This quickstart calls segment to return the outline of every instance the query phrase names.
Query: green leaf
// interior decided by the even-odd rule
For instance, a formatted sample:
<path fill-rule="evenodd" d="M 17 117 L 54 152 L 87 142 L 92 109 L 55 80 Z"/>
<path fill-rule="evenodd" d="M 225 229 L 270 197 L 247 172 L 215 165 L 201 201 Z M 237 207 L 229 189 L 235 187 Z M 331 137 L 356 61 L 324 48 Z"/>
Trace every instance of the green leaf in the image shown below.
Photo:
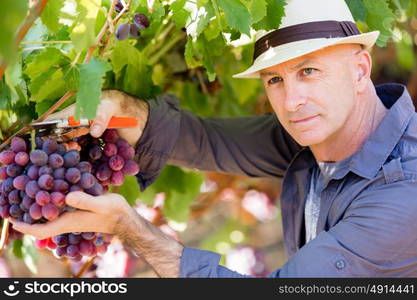
<path fill-rule="evenodd" d="M 241 1 L 237 0 L 217 0 L 218 4 L 223 10 L 225 15 L 226 21 L 231 28 L 238 30 L 245 34 L 250 35 L 250 26 L 252 22 L 250 13 L 245 5 Z"/>
<path fill-rule="evenodd" d="M 195 47 L 194 49 L 194 44 L 192 40 L 193 39 L 188 38 L 186 43 L 184 57 L 185 55 L 185 60 L 189 68 L 195 68 L 201 66 L 202 66 L 201 58 L 196 51 Z"/>
<path fill-rule="evenodd" d="M 61 51 L 55 48 L 48 48 L 35 55 L 35 56 L 31 62 L 27 64 L 24 73 L 32 79 L 34 79 L 48 71 L 52 67 L 59 67 L 60 62 L 62 61 L 64 57 Z"/>
<path fill-rule="evenodd" d="M 392 24 L 395 19 L 395 15 L 390 8 L 386 0 L 363 0 L 365 6 L 367 10 L 367 17 L 366 19 L 368 27 L 370 31 L 376 30 L 380 30 L 380 35 L 376 44 L 379 46 L 385 46 L 388 41 L 392 35 Z"/>
<path fill-rule="evenodd" d="M 195 39 L 205 30 L 211 19 L 215 14 L 213 7 L 211 2 L 204 3 L 198 3 L 198 5 L 193 4 L 189 4 L 186 8 L 190 10 L 191 16 L 192 21 L 187 24 L 187 34 L 191 36 Z"/>
<path fill-rule="evenodd" d="M 36 248 L 34 239 L 32 236 L 28 235 L 24 235 L 23 240 L 22 253 L 24 261 L 26 265 L 33 274 L 37 274 L 37 269 L 38 253 Z"/>
<path fill-rule="evenodd" d="M 9 87 L 13 93 L 12 97 L 15 102 L 17 100 L 18 92 L 16 89 L 20 84 L 25 83 L 23 80 L 22 75 L 22 64 L 21 59 L 17 59 L 13 64 L 8 66 L 5 73 L 5 80 Z"/>
<path fill-rule="evenodd" d="M 265 0 L 251 0 L 249 6 L 249 10 L 251 14 L 252 19 L 252 23 L 256 23 L 260 21 L 266 16 L 267 12 L 267 4 Z"/>
<path fill-rule="evenodd" d="M 219 36 L 220 32 L 221 32 L 219 24 L 219 22 L 215 19 L 209 23 L 204 31 L 204 34 L 207 40 L 209 41 Z"/>
<path fill-rule="evenodd" d="M 111 61 L 116 78 L 119 82 L 118 88 L 137 97 L 146 99 L 152 97 L 154 86 L 152 80 L 152 71 L 145 56 L 127 40 L 125 41 L 116 43 L 116 44 L 111 55 Z"/>
<path fill-rule="evenodd" d="M 93 58 L 89 63 L 81 65 L 80 70 L 80 74 L 79 85 L 77 95 L 76 110 L 75 117 L 78 118 L 82 117 L 92 119 L 96 116 L 96 112 L 100 99 L 101 92 L 104 81 L 103 77 L 108 70 L 110 70 L 110 65 L 106 62 L 97 58 Z"/>
<path fill-rule="evenodd" d="M 75 48 L 79 51 L 83 51 L 95 44 L 95 28 L 96 20 L 101 4 L 101 0 L 76 0 L 77 4 L 77 9 L 78 15 L 76 25 L 73 29 L 71 35 L 71 40 L 73 41 Z"/>
<path fill-rule="evenodd" d="M 1 30 L 0 37 L 0 58 L 8 62 L 12 62 L 16 56 L 17 51 L 16 50 L 15 34 L 19 26 L 22 22 L 26 15 L 28 7 L 28 0 L 1 0 L 0 19 L 0 26 Z"/>
<path fill-rule="evenodd" d="M 23 240 L 19 239 L 15 240 L 14 240 L 12 245 L 13 253 L 16 257 L 22 259 L 23 257 L 22 249 L 23 245 Z"/>
<path fill-rule="evenodd" d="M 284 6 L 285 8 L 286 2 L 283 0 L 266 0 L 267 4 L 267 12 L 265 17 L 260 21 L 253 25 L 254 30 L 260 30 L 262 29 L 267 31 L 269 30 L 278 29 L 281 23 L 282 17 L 286 16 L 285 15 Z"/>
<path fill-rule="evenodd" d="M 170 6 L 170 10 L 171 10 L 173 14 L 172 18 L 176 25 L 181 28 L 186 26 L 187 21 L 191 15 L 190 11 L 184 8 L 186 1 L 187 0 L 182 0 L 178 1 L 174 1 Z"/>
<path fill-rule="evenodd" d="M 48 1 L 48 2 L 41 16 L 42 21 L 47 27 L 51 32 L 55 33 L 59 31 L 62 25 L 59 22 L 61 14 L 61 10 L 64 6 L 65 0 L 51 0 L 53 1 Z"/>
<path fill-rule="evenodd" d="M 413 48 L 413 40 L 409 33 L 407 31 L 403 30 L 401 32 L 402 37 L 400 41 L 396 43 L 395 44 L 397 60 L 399 65 L 406 70 L 411 71 L 413 71 L 416 61 Z"/>
<path fill-rule="evenodd" d="M 60 96 L 65 88 L 66 84 L 64 80 L 62 69 L 51 68 L 51 69 L 32 80 L 29 86 L 29 89 L 31 93 L 30 101 L 38 102 L 42 101 L 46 99 L 52 99 Z"/>
<path fill-rule="evenodd" d="M 126 199 L 129 204 L 129 205 L 134 206 L 136 202 L 140 195 L 140 189 L 139 185 L 135 176 L 126 176 L 123 184 L 120 188 L 118 192 L 121 195 Z"/>
<path fill-rule="evenodd" d="M 367 13 L 366 8 L 362 0 L 345 0 L 353 16 L 356 21 L 360 21 L 364 22 L 366 21 Z"/>

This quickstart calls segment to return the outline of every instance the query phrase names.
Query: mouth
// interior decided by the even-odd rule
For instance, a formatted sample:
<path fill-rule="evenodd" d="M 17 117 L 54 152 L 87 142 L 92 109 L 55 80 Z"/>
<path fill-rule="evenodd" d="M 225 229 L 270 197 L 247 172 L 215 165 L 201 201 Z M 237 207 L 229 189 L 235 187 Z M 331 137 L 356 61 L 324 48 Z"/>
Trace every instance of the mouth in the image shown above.
<path fill-rule="evenodd" d="M 313 115 L 315 116 L 312 116 L 300 119 L 292 120 L 289 121 L 293 123 L 296 124 L 305 124 L 313 120 L 317 117 L 319 116 L 317 115 Z"/>

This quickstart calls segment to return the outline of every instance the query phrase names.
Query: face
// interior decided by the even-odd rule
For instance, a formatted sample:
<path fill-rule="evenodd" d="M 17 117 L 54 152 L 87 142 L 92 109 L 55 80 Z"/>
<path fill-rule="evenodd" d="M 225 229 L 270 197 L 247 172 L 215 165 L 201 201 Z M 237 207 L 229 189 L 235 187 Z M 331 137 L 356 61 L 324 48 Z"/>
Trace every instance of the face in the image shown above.
<path fill-rule="evenodd" d="M 337 135 L 343 128 L 354 112 L 357 104 L 355 80 L 357 73 L 355 66 L 355 56 L 362 50 L 359 45 L 348 44 L 329 47 L 266 69 L 260 72 L 269 100 L 280 122 L 290 135 L 302 146 L 311 146 L 331 141 L 331 137 Z"/>

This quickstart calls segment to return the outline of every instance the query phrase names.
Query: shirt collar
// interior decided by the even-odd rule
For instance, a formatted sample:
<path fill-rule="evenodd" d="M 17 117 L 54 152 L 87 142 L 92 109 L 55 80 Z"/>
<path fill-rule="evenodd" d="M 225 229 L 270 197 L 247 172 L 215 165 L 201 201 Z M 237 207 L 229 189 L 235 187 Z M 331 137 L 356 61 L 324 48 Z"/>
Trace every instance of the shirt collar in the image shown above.
<path fill-rule="evenodd" d="M 397 144 L 404 133 L 411 119 L 415 112 L 415 108 L 411 98 L 405 86 L 401 84 L 389 83 L 376 86 L 376 90 L 377 94 L 382 101 L 385 107 L 389 109 L 387 113 L 374 132 L 368 138 L 359 150 L 343 161 L 348 163 L 345 163 L 333 174 L 331 179 L 340 179 L 346 176 L 349 171 L 368 179 L 374 178 Z M 302 147 L 310 154 L 313 159 L 309 166 L 311 167 L 317 164 L 309 147 Z"/>

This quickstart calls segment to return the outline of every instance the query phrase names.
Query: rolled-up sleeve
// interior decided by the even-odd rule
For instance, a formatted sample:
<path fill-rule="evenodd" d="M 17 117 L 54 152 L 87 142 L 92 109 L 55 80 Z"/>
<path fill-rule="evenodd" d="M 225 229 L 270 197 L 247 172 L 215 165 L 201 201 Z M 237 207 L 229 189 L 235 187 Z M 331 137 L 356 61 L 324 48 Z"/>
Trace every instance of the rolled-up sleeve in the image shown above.
<path fill-rule="evenodd" d="M 136 146 L 137 158 L 140 165 L 140 171 L 137 177 L 142 191 L 155 180 L 165 164 L 175 165 L 207 171 L 212 171 L 257 177 L 278 177 L 283 176 L 292 158 L 302 148 L 288 134 L 279 123 L 274 114 L 232 118 L 201 118 L 188 111 L 180 109 L 176 97 L 172 95 L 163 95 L 149 102 L 149 117 L 143 133 Z"/>

